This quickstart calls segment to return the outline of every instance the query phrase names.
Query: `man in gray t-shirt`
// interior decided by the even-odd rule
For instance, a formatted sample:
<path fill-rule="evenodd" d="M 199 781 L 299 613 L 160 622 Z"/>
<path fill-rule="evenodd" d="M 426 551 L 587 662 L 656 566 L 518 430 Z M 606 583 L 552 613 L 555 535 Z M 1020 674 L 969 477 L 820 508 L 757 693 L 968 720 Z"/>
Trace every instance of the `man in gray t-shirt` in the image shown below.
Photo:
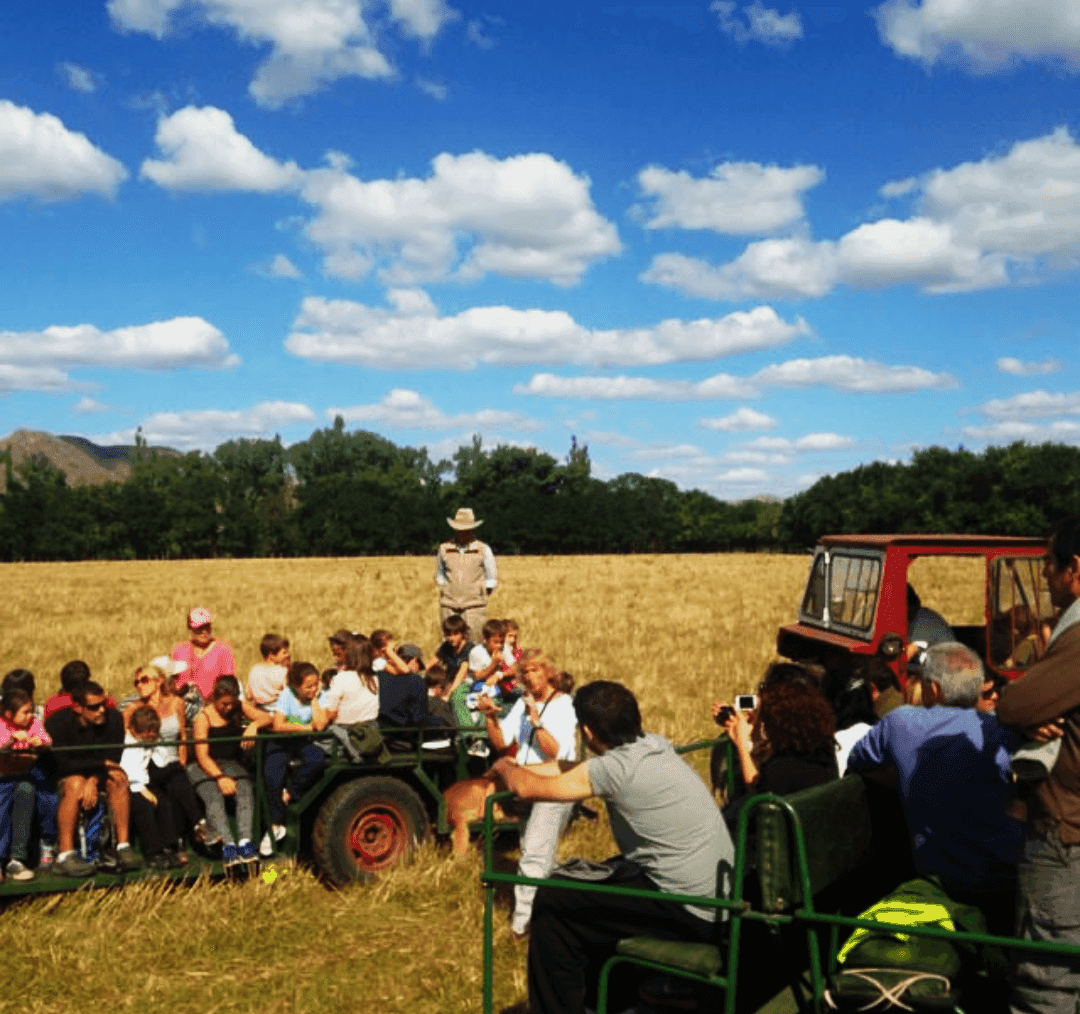
<path fill-rule="evenodd" d="M 713 896 L 719 886 L 728 893 L 735 848 L 713 797 L 698 774 L 678 756 L 666 738 L 642 732 L 639 708 L 631 692 L 615 682 L 596 681 L 579 690 L 573 704 L 586 745 L 598 756 L 561 772 L 554 764 L 547 770 L 521 767 L 505 757 L 494 766 L 493 773 L 523 799 L 576 801 L 598 795 L 606 801 L 613 833 L 622 856 L 641 865 L 642 875 L 619 882 L 623 886 L 688 895 Z M 721 930 L 714 920 L 716 909 L 542 887 L 533 910 L 528 963 L 529 1014 L 581 1014 L 587 1004 L 595 1007 L 595 981 L 600 968 L 622 938 L 641 935 L 674 940 L 713 941 Z M 637 997 L 612 998 L 611 1009 L 632 1005 Z"/>

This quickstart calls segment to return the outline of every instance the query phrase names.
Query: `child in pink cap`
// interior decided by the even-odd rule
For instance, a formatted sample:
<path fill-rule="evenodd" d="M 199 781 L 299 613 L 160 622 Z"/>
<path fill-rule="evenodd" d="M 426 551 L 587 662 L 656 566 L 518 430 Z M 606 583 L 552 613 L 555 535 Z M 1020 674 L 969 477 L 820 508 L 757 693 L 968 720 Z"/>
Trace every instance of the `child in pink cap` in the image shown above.
<path fill-rule="evenodd" d="M 181 690 L 189 684 L 194 684 L 204 700 L 209 699 L 216 680 L 221 676 L 235 676 L 235 660 L 229 643 L 215 639 L 212 630 L 212 617 L 210 611 L 204 607 L 195 607 L 188 613 L 187 622 L 190 635 L 188 640 L 176 643 L 171 653 L 172 659 L 187 663 L 187 669 L 179 674 L 176 679 L 177 689 Z"/>

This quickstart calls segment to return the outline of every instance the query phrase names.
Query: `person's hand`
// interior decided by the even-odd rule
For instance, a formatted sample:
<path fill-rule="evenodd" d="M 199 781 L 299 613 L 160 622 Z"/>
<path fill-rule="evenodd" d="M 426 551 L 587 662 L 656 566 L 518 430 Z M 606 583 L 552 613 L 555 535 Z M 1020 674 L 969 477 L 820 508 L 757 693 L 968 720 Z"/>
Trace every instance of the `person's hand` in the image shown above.
<path fill-rule="evenodd" d="M 151 790 L 147 788 L 140 789 L 140 794 L 153 806 L 157 806 L 158 798 Z"/>
<path fill-rule="evenodd" d="M 747 713 L 735 709 L 723 726 L 725 731 L 734 744 L 741 747 L 749 747 L 751 728 Z"/>
<path fill-rule="evenodd" d="M 1028 736 L 1037 743 L 1046 744 L 1062 737 L 1064 733 L 1064 729 L 1062 721 L 1060 719 L 1041 726 L 1031 728 L 1026 731 Z"/>
<path fill-rule="evenodd" d="M 82 809 L 87 810 L 93 809 L 97 805 L 99 792 L 99 788 L 96 779 L 90 778 L 84 782 L 80 803 Z"/>
<path fill-rule="evenodd" d="M 217 781 L 218 788 L 224 796 L 231 796 L 235 795 L 237 788 L 235 780 L 228 776 L 222 775 Z"/>
<path fill-rule="evenodd" d="M 37 748 L 43 746 L 43 740 L 39 737 L 35 736 L 28 739 L 29 746 Z"/>
<path fill-rule="evenodd" d="M 109 770 L 122 770 L 121 765 L 117 762 L 111 759 L 106 759 L 104 762 L 104 766 Z"/>
<path fill-rule="evenodd" d="M 540 724 L 540 714 L 535 700 L 530 693 L 523 696 L 527 713 L 530 722 L 534 727 Z"/>
<path fill-rule="evenodd" d="M 721 710 L 725 706 L 723 702 L 719 701 L 713 701 L 711 708 L 711 714 L 714 721 L 719 719 Z"/>
<path fill-rule="evenodd" d="M 476 704 L 477 710 L 481 712 L 486 716 L 497 717 L 499 712 L 499 708 L 495 701 L 485 693 L 478 696 Z"/>
<path fill-rule="evenodd" d="M 28 733 L 24 730 L 15 730 L 12 734 L 12 739 L 17 743 L 24 743 L 28 742 Z"/>

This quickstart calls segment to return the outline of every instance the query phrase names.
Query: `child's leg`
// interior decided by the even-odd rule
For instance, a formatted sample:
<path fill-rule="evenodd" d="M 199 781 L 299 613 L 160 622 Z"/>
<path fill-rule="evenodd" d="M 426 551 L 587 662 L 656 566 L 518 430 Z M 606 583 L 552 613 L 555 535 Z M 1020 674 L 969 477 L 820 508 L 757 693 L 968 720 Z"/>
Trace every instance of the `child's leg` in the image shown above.
<path fill-rule="evenodd" d="M 173 807 L 174 822 L 182 822 L 188 831 L 195 827 L 203 818 L 203 812 L 190 781 L 182 767 L 175 762 L 161 769 L 152 762 L 149 766 L 149 782 L 156 793 L 164 794 L 172 801 Z"/>
<path fill-rule="evenodd" d="M 35 807 L 35 787 L 30 781 L 19 781 L 16 786 L 11 817 L 12 839 L 10 857 L 26 865 L 28 860 L 29 842 L 32 830 Z"/>
<path fill-rule="evenodd" d="M 131 822 L 141 843 L 144 856 L 148 858 L 158 855 L 166 846 L 172 844 L 171 840 L 167 842 L 163 839 L 155 819 L 155 808 L 152 803 L 139 793 L 131 793 L 130 816 Z"/>
<path fill-rule="evenodd" d="M 13 809 L 19 782 L 17 778 L 1 778 L 0 783 L 0 858 L 7 856 L 12 844 Z"/>
<path fill-rule="evenodd" d="M 264 762 L 264 776 L 266 784 L 270 811 L 270 817 L 273 824 L 281 825 L 285 823 L 285 805 L 282 800 L 282 794 L 285 784 L 288 764 L 291 756 L 289 752 L 283 749 L 274 749 L 272 743 L 267 750 Z"/>
<path fill-rule="evenodd" d="M 320 747 L 313 743 L 306 743 L 299 752 L 300 766 L 296 771 L 288 787 L 290 798 L 294 800 L 314 781 L 320 768 L 326 759 L 325 753 Z"/>
<path fill-rule="evenodd" d="M 35 787 L 35 800 L 42 844 L 55 846 L 57 839 L 57 817 L 58 795 L 52 788 L 48 777 L 40 763 L 31 768 L 28 776 Z"/>

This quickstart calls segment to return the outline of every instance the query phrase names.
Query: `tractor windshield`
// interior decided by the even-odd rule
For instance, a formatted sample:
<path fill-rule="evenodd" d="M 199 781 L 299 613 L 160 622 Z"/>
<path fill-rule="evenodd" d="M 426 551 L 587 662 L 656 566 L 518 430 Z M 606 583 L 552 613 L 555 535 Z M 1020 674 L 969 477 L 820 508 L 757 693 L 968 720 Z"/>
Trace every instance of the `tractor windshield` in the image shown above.
<path fill-rule="evenodd" d="M 866 637 L 872 629 L 877 605 L 882 569 L 882 555 L 878 552 L 853 549 L 842 549 L 829 552 L 820 549 L 815 556 L 805 594 L 800 620 L 857 636 Z"/>

